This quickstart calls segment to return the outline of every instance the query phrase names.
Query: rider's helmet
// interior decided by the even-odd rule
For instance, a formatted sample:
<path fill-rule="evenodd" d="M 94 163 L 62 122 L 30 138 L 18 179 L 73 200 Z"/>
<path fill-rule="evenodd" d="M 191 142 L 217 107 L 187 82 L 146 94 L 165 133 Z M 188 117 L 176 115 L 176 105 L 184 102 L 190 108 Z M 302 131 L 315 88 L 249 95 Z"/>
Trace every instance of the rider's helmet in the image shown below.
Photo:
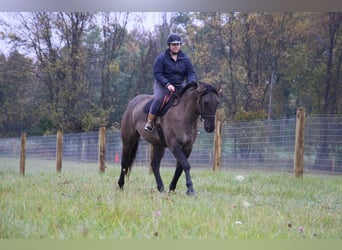
<path fill-rule="evenodd" d="M 176 34 L 172 33 L 174 34 L 170 34 L 168 37 L 167 42 L 168 45 L 172 44 L 176 44 L 174 43 L 179 44 L 177 43 L 181 44 L 182 44 L 182 41 L 180 35 Z"/>

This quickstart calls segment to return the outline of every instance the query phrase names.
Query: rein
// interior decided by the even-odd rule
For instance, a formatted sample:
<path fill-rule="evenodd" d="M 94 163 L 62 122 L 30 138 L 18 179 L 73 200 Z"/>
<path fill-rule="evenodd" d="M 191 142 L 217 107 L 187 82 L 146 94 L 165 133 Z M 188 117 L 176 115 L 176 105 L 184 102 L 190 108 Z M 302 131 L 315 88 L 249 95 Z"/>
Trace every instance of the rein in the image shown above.
<path fill-rule="evenodd" d="M 177 91 L 171 94 L 170 98 L 174 97 L 173 98 L 172 103 L 172 106 L 177 106 L 179 104 L 181 96 L 185 92 L 184 89 L 179 90 L 181 91 Z M 201 112 L 200 111 L 198 115 L 200 116 L 201 121 L 204 121 L 209 118 L 213 118 L 216 116 L 214 115 L 206 114 L 202 114 L 202 108 L 200 108 Z M 202 94 L 200 99 L 205 95 L 209 93 L 209 92 L 213 92 L 217 94 L 217 91 L 215 89 L 211 88 L 207 88 L 205 92 Z"/>
<path fill-rule="evenodd" d="M 174 96 L 173 103 L 172 101 L 172 106 L 177 106 L 179 104 L 180 100 L 180 95 L 176 92 L 171 94 L 173 95 L 171 96 Z"/>

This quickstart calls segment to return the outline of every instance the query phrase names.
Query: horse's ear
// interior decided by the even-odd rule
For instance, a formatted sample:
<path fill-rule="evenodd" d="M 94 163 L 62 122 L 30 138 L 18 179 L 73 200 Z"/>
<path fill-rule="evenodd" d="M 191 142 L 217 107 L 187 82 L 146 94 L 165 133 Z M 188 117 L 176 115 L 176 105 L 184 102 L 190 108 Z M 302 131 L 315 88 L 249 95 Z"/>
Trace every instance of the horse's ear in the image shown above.
<path fill-rule="evenodd" d="M 223 87 L 221 87 L 225 84 L 222 82 L 217 83 L 213 84 L 213 88 L 214 87 L 217 94 L 220 95 L 223 93 Z"/>
<path fill-rule="evenodd" d="M 218 94 L 221 94 L 223 92 L 221 84 L 220 83 L 217 87 L 216 85 L 216 90 Z"/>
<path fill-rule="evenodd" d="M 206 87 L 204 86 L 205 85 L 198 82 L 196 82 L 197 86 L 197 91 L 201 93 L 205 92 L 206 91 Z"/>

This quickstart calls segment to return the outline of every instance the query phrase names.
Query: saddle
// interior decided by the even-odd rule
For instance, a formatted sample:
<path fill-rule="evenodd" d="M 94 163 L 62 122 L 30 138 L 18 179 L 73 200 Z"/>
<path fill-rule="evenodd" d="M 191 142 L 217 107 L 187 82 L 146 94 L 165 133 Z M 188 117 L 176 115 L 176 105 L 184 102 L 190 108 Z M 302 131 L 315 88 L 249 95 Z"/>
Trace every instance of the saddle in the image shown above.
<path fill-rule="evenodd" d="M 158 116 L 162 116 L 166 113 L 173 103 L 173 102 L 177 96 L 178 95 L 174 94 L 168 93 L 164 98 L 162 103 L 157 114 Z M 163 146 L 167 147 L 163 130 L 160 124 L 161 123 L 156 123 L 156 129 Z M 153 97 L 149 102 L 147 102 L 143 108 L 143 112 L 147 114 L 149 113 L 150 107 L 153 101 Z"/>
<path fill-rule="evenodd" d="M 161 116 L 165 115 L 168 110 L 172 105 L 176 97 L 177 98 L 178 97 L 176 94 L 168 93 L 164 98 L 162 103 L 160 107 L 157 115 L 160 116 Z M 143 112 L 147 114 L 149 113 L 150 107 L 153 101 L 153 97 L 149 102 L 147 102 L 143 108 Z"/>
<path fill-rule="evenodd" d="M 197 86 L 197 82 L 192 82 L 180 90 L 175 93 L 168 93 L 164 98 L 160 108 L 157 115 L 161 116 L 165 115 L 169 108 L 173 105 L 177 105 L 179 101 L 179 99 L 182 95 L 188 88 L 193 86 Z M 167 146 L 163 130 L 160 124 L 161 123 L 156 123 L 156 129 L 160 139 L 162 143 L 166 148 Z M 147 102 L 143 108 L 143 112 L 147 114 L 149 113 L 150 107 L 153 101 L 153 97 L 149 102 Z"/>
<path fill-rule="evenodd" d="M 160 116 L 166 115 L 165 114 L 172 105 L 177 105 L 179 101 L 179 99 L 186 91 L 188 89 L 191 87 L 195 87 L 197 86 L 197 82 L 195 81 L 193 81 L 174 93 L 169 93 L 165 96 L 157 115 Z M 153 99 L 148 102 L 147 102 L 143 108 L 143 112 L 147 114 L 149 113 L 149 110 L 152 103 Z M 210 91 L 213 89 L 208 89 L 206 91 Z"/>

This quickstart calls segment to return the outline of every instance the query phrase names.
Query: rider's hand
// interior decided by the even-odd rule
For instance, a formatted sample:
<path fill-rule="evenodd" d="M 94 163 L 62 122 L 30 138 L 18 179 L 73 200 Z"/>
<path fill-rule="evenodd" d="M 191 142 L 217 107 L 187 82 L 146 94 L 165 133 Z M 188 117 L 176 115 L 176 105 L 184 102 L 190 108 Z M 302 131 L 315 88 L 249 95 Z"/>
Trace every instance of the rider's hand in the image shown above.
<path fill-rule="evenodd" d="M 169 91 L 173 93 L 174 91 L 175 93 L 175 88 L 172 84 L 168 84 L 167 87 Z"/>

